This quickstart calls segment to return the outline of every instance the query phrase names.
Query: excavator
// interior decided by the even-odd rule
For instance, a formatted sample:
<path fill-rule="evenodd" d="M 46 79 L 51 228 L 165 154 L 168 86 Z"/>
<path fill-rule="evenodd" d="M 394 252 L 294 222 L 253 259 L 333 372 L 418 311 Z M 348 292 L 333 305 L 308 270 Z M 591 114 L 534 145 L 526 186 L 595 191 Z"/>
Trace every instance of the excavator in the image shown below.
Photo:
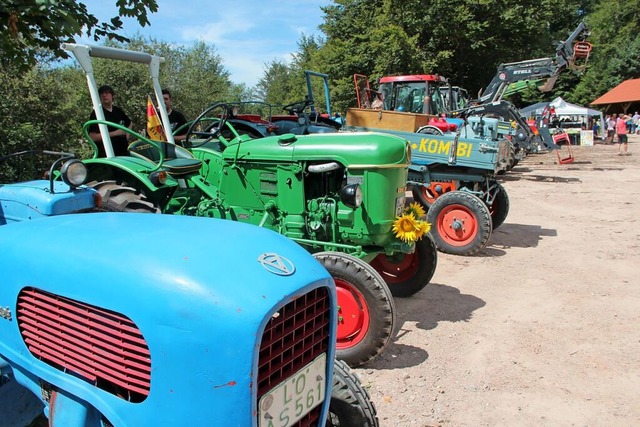
<path fill-rule="evenodd" d="M 585 23 L 581 22 L 566 40 L 557 43 L 555 57 L 550 57 L 500 64 L 495 75 L 486 88 L 480 92 L 478 98 L 469 102 L 466 107 L 452 112 L 451 117 L 462 117 L 470 115 L 487 115 L 509 120 L 516 129 L 515 135 L 519 135 L 512 142 L 515 153 L 517 159 L 527 152 L 537 149 L 541 142 L 545 149 L 559 149 L 558 138 L 554 138 L 548 128 L 531 129 L 526 120 L 511 103 L 502 98 L 505 96 L 534 85 L 543 92 L 548 92 L 553 88 L 558 77 L 562 71 L 568 68 L 579 71 L 585 68 L 593 46 L 585 40 L 591 34 Z"/>
<path fill-rule="evenodd" d="M 519 82 L 542 80 L 546 79 L 543 85 L 537 85 L 538 89 L 544 92 L 550 91 L 554 86 L 559 74 L 567 68 L 581 70 L 585 68 L 592 48 L 591 44 L 584 40 L 591 34 L 585 23 L 581 22 L 567 39 L 558 43 L 555 56 L 509 63 L 499 64 L 496 74 L 488 85 L 479 95 L 476 104 L 485 104 L 501 100 L 507 91 Z"/>

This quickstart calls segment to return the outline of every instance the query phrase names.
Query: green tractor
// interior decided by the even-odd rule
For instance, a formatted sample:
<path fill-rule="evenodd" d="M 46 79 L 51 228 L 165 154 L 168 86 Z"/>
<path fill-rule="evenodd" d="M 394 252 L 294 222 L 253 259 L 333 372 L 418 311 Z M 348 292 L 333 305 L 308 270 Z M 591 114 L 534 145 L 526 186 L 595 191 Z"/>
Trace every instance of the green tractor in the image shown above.
<path fill-rule="evenodd" d="M 207 108 L 189 127 L 185 147 L 176 145 L 170 132 L 165 131 L 166 141 L 151 140 L 122 126 L 104 121 L 91 66 L 91 56 L 148 63 L 161 118 L 168 123 L 157 75 L 161 58 L 144 53 L 104 47 L 64 44 L 64 48 L 73 52 L 86 73 L 97 119 L 84 124 L 84 133 L 89 143 L 94 145 L 94 157 L 86 160 L 90 184 L 102 195 L 104 206 L 116 205 L 122 210 L 207 217 L 245 222 L 277 231 L 308 249 L 332 275 L 337 286 L 338 310 L 337 357 L 355 367 L 373 360 L 390 342 L 395 330 L 395 309 L 392 296 L 410 296 L 426 286 L 435 272 L 437 257 L 436 245 L 428 235 L 428 223 L 422 220 L 419 205 L 406 205 L 406 182 L 411 153 L 407 141 L 397 137 L 376 133 L 324 134 L 302 136 L 290 134 L 254 139 L 235 130 L 228 120 L 232 106 L 220 103 Z M 121 129 L 133 137 L 128 156 L 114 156 L 110 146 L 109 129 Z M 96 148 L 88 133 L 89 126 L 98 124 L 108 157 L 98 158 Z M 233 138 L 224 138 L 222 129 L 232 132 Z M 211 245 L 226 244 L 211 236 Z"/>

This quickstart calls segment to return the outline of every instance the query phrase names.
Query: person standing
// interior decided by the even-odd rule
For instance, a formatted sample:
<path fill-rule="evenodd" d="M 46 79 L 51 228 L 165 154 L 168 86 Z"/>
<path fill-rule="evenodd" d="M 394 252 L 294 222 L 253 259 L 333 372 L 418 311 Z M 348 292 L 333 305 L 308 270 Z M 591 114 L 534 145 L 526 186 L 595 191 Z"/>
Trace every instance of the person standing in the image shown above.
<path fill-rule="evenodd" d="M 606 141 L 605 139 L 605 144 L 612 144 L 614 139 L 616 126 L 616 114 L 611 115 L 613 116 L 607 116 L 606 122 L 607 136 Z"/>
<path fill-rule="evenodd" d="M 632 125 L 631 132 L 632 134 L 636 134 L 640 133 L 640 114 L 636 111 L 632 117 Z"/>
<path fill-rule="evenodd" d="M 98 88 L 98 93 L 100 98 L 102 110 L 106 121 L 120 125 L 131 129 L 132 125 L 132 121 L 124 111 L 113 104 L 115 93 L 113 89 L 108 85 L 103 85 Z M 119 156 L 128 155 L 128 134 L 123 130 L 108 125 L 109 135 L 113 149 L 114 155 Z M 89 127 L 89 135 L 96 144 L 98 149 L 98 157 L 106 157 L 106 152 L 98 124 L 94 124 Z M 94 109 L 89 116 L 89 120 L 96 120 L 96 113 Z"/>
<path fill-rule="evenodd" d="M 625 156 L 628 152 L 627 127 L 626 123 L 628 116 L 622 115 L 616 120 L 616 130 L 618 141 L 619 147 L 619 151 L 618 155 L 623 155 L 622 149 L 624 143 L 624 152 Z"/>
<path fill-rule="evenodd" d="M 163 98 L 167 112 L 170 124 L 171 131 L 174 137 L 174 141 L 178 142 L 180 141 L 184 141 L 188 130 L 186 126 L 183 127 L 187 122 L 186 118 L 182 112 L 173 109 L 172 95 L 169 89 L 164 88 L 166 89 L 162 89 Z M 174 135 L 174 132 L 179 129 L 180 129 L 178 133 Z"/>

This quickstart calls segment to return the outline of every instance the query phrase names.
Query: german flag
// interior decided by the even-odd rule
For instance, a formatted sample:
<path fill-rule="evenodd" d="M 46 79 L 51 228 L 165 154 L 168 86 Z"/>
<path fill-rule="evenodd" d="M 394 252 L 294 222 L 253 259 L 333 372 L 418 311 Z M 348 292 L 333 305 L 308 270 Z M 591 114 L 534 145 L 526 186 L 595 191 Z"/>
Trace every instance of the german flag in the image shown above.
<path fill-rule="evenodd" d="M 153 104 L 150 96 L 148 96 L 147 103 L 147 136 L 153 140 L 166 141 L 166 139 L 162 124 L 160 118 L 154 105 Z"/>

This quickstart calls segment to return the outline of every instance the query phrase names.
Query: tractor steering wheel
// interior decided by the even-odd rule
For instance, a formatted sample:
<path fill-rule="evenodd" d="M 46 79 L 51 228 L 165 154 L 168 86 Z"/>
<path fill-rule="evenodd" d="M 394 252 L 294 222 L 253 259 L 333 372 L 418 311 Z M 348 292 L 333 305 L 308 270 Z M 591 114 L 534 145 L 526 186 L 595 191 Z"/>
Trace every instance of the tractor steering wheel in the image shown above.
<path fill-rule="evenodd" d="M 314 104 L 313 101 L 307 100 L 303 100 L 305 101 L 300 101 L 296 102 L 283 106 L 283 110 L 287 112 L 291 115 L 299 115 L 304 112 L 305 108 Z"/>
<path fill-rule="evenodd" d="M 231 106 L 224 103 L 214 103 L 200 114 L 190 125 L 185 137 L 185 148 L 197 148 L 220 136 L 222 129 L 228 125 L 228 119 L 231 114 Z M 221 109 L 220 115 L 211 117 L 209 115 L 213 110 Z M 205 126 L 204 123 L 212 122 Z M 194 139 L 196 143 L 194 145 Z"/>

